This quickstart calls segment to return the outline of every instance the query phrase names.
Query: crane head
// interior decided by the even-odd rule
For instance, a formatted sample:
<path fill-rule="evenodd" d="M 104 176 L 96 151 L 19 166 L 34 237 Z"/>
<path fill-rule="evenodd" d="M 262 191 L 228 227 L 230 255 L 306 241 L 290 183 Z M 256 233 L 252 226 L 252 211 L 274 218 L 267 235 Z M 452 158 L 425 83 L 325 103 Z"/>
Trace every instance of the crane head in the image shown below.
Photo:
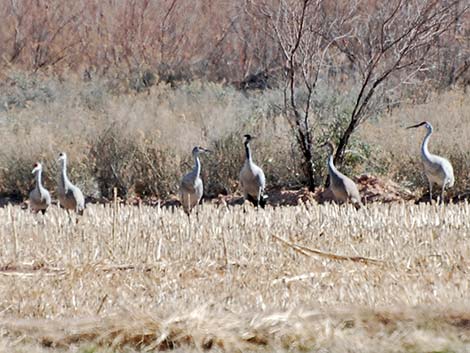
<path fill-rule="evenodd" d="M 249 143 L 251 140 L 255 138 L 255 137 L 249 134 L 245 134 L 244 136 L 245 140 L 245 143 Z"/>
<path fill-rule="evenodd" d="M 201 153 L 208 153 L 212 152 L 212 151 L 203 147 L 199 146 L 195 146 L 192 151 L 192 153 L 193 155 Z"/>
<path fill-rule="evenodd" d="M 35 174 L 37 171 L 42 170 L 42 166 L 41 163 L 38 162 L 34 164 L 34 167 L 32 171 L 32 174 Z"/>
<path fill-rule="evenodd" d="M 326 149 L 327 147 L 330 153 L 331 154 L 332 154 L 335 148 L 334 144 L 330 141 L 327 141 L 321 145 L 320 146 L 321 148 L 325 147 Z"/>
<path fill-rule="evenodd" d="M 432 125 L 427 121 L 425 121 L 418 123 L 418 124 L 407 127 L 407 129 L 416 128 L 417 128 L 424 125 L 428 130 L 431 129 L 432 129 Z"/>
<path fill-rule="evenodd" d="M 60 152 L 59 155 L 58 161 L 65 161 L 67 157 L 65 152 Z"/>

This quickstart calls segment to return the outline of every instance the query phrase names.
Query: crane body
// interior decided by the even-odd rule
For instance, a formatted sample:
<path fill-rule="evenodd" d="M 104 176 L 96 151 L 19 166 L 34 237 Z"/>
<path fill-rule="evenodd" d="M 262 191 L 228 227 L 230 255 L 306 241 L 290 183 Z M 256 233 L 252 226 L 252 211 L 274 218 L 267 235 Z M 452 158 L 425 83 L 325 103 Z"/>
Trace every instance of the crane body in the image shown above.
<path fill-rule="evenodd" d="M 328 163 L 327 162 L 328 171 L 330 178 L 330 188 L 337 202 L 345 203 L 349 201 L 353 203 L 356 208 L 363 207 L 361 200 L 360 194 L 356 185 L 351 179 L 339 171 L 334 164 L 334 145 L 330 142 L 326 142 L 323 146 L 328 148 L 329 152 Z"/>
<path fill-rule="evenodd" d="M 246 138 L 244 143 L 246 156 L 244 164 L 240 172 L 239 178 L 240 180 L 240 184 L 243 194 L 245 200 L 248 200 L 253 203 L 256 207 L 258 206 L 265 207 L 267 196 L 263 193 L 265 192 L 266 182 L 265 175 L 262 169 L 253 162 L 251 153 L 250 142 L 253 138 L 252 136 L 247 134 L 243 136 Z"/>
<path fill-rule="evenodd" d="M 45 189 L 42 183 L 42 167 L 41 163 L 36 163 L 32 172 L 35 176 L 36 181 L 36 185 L 34 189 L 30 192 L 29 197 L 30 207 L 33 212 L 42 212 L 44 215 L 51 202 L 51 198 L 50 194 L 47 189 Z"/>
<path fill-rule="evenodd" d="M 430 122 L 426 121 L 420 122 L 422 123 L 407 127 L 407 129 L 425 126 L 427 130 L 427 133 L 421 145 L 421 156 L 425 174 L 428 180 L 430 197 L 430 202 L 432 202 L 432 192 L 433 184 L 438 185 L 441 189 L 441 195 L 440 202 L 443 202 L 446 187 L 452 187 L 455 182 L 454 174 L 452 165 L 447 159 L 429 152 L 428 145 L 430 138 L 433 132 L 433 128 Z"/>
<path fill-rule="evenodd" d="M 192 155 L 194 159 L 195 164 L 193 170 L 189 173 L 185 175 L 182 179 L 180 187 L 180 201 L 185 212 L 189 216 L 192 210 L 200 201 L 203 195 L 203 182 L 200 176 L 201 170 L 201 163 L 199 158 L 199 154 L 202 153 L 210 152 L 210 151 L 202 147 L 195 146 L 192 151 Z"/>
<path fill-rule="evenodd" d="M 85 200 L 82 191 L 76 186 L 72 184 L 68 178 L 67 173 L 67 158 L 66 154 L 62 152 L 59 155 L 58 161 L 60 165 L 60 171 L 58 187 L 57 191 L 60 205 L 68 211 L 71 210 L 75 211 L 78 215 L 83 215 L 85 207 Z"/>

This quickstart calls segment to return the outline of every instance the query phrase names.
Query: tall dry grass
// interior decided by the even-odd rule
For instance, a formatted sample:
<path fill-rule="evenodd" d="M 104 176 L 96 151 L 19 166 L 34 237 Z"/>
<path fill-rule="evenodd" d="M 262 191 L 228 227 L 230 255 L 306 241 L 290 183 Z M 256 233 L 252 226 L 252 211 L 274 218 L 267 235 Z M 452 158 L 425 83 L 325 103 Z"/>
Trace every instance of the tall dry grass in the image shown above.
<path fill-rule="evenodd" d="M 128 92 L 129 84 L 120 80 L 102 79 L 85 81 L 73 75 L 63 82 L 53 77 L 11 71 L 9 78 L 11 85 L 3 87 L 0 99 L 0 137 L 3 143 L 0 153 L 0 194 L 21 199 L 27 196 L 32 181 L 31 166 L 39 160 L 44 162 L 46 187 L 55 189 L 57 170 L 56 157 L 59 151 L 69 152 L 71 178 L 90 197 L 111 199 L 114 186 L 118 188 L 119 196 L 167 199 L 177 192 L 180 177 L 192 166 L 190 151 L 194 145 L 205 145 L 215 152 L 202 160 L 206 197 L 238 192 L 238 174 L 244 159 L 242 135 L 249 132 L 260 137 L 252 144 L 255 161 L 263 167 L 268 179 L 268 188 L 295 188 L 305 185 L 301 156 L 291 130 L 281 113 L 282 91 L 277 89 L 246 93 L 225 85 L 196 81 L 175 88 L 165 84 L 158 84 L 143 92 Z M 389 113 L 363 124 L 354 137 L 341 170 L 351 176 L 369 173 L 397 181 L 421 196 L 427 186 L 422 170 L 419 148 L 424 132 L 420 130 L 405 130 L 406 126 L 425 118 L 434 124 L 435 131 L 430 144 L 431 151 L 449 158 L 454 166 L 457 184 L 449 191 L 453 198 L 468 197 L 468 119 L 468 94 L 463 89 L 433 95 L 424 103 L 404 102 Z M 325 87 L 315 102 L 318 111 L 315 140 L 319 145 L 328 138 L 337 139 L 344 129 L 344 117 L 352 101 Z M 317 185 L 322 185 L 326 174 L 325 151 L 319 148 L 314 150 Z"/>
<path fill-rule="evenodd" d="M 4 147 L 0 153 L 0 192 L 20 198 L 26 196 L 31 184 L 30 168 L 36 160 L 43 160 L 45 167 L 46 185 L 53 190 L 57 173 L 56 155 L 61 150 L 69 153 L 71 179 L 84 189 L 86 195 L 97 197 L 111 197 L 113 187 L 118 187 L 120 197 L 139 196 L 165 198 L 176 193 L 181 175 L 193 165 L 190 153 L 194 145 L 204 145 L 215 151 L 211 156 L 203 160 L 203 170 L 207 194 L 211 196 L 236 191 L 238 174 L 244 160 L 243 135 L 247 133 L 258 135 L 259 139 L 253 144 L 255 160 L 265 168 L 270 186 L 301 185 L 302 177 L 297 150 L 291 139 L 291 132 L 286 122 L 276 112 L 275 104 L 281 99 L 281 91 L 270 90 L 249 95 L 228 86 L 196 81 L 174 89 L 164 84 L 155 86 L 144 93 L 121 93 L 114 83 L 104 80 L 85 82 L 78 78 L 71 78 L 65 82 L 13 72 L 10 78 L 12 84 L 4 93 L 2 105 L 7 108 L 0 113 L 0 134 Z M 47 100 L 43 97 L 43 92 L 49 92 Z"/>
<path fill-rule="evenodd" d="M 195 350 L 211 347 L 217 351 L 274 350 L 314 351 L 324 349 L 339 353 L 347 347 L 351 352 L 380 351 L 425 352 L 432 348 L 437 351 L 463 351 L 468 348 L 468 261 L 470 249 L 465 235 L 469 230 L 470 205 L 463 203 L 443 207 L 411 204 L 370 205 L 367 210 L 356 212 L 353 208 L 311 204 L 295 207 L 268 208 L 264 210 L 218 207 L 206 203 L 190 224 L 181 209 L 91 205 L 77 225 L 69 222 L 65 212 L 53 206 L 45 219 L 11 206 L 0 209 L 1 264 L 0 281 L 1 341 L 6 350 L 40 345 L 66 349 L 93 346 L 96 352 L 109 346 L 118 351 L 177 348 Z M 344 258 L 366 257 L 365 261 L 351 261 Z"/>

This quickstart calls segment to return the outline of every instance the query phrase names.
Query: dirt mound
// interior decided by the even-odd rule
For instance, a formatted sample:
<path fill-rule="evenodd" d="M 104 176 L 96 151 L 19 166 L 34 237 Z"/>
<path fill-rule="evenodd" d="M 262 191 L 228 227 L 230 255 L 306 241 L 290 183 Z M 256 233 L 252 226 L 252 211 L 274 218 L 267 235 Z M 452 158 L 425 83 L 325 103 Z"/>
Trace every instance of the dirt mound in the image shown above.
<path fill-rule="evenodd" d="M 406 201 L 412 200 L 416 197 L 411 191 L 390 180 L 381 179 L 375 176 L 365 174 L 354 178 L 360 192 L 363 203 L 379 202 L 386 203 L 405 200 Z M 322 187 L 316 190 L 315 195 L 315 200 L 320 203 L 332 201 L 335 200 L 330 189 L 325 189 Z"/>
<path fill-rule="evenodd" d="M 399 201 L 403 200 L 407 201 L 415 199 L 415 195 L 409 190 L 390 180 L 381 179 L 375 176 L 367 175 L 365 174 L 355 179 L 356 184 L 357 183 L 362 199 L 364 203 L 375 202 L 381 202 L 385 203 Z"/>
<path fill-rule="evenodd" d="M 410 191 L 402 187 L 393 181 L 381 179 L 375 176 L 367 175 L 362 175 L 353 179 L 355 180 L 361 194 L 363 203 L 379 202 L 386 203 L 405 200 L 406 201 L 414 199 L 415 195 Z M 295 206 L 308 201 L 314 201 L 321 203 L 334 201 L 333 195 L 330 189 L 326 189 L 322 187 L 317 188 L 315 192 L 310 192 L 306 187 L 296 190 L 283 190 L 285 189 L 271 190 L 268 193 L 268 204 L 272 206 Z M 234 194 L 236 195 L 220 195 L 210 202 L 220 205 L 221 204 L 230 206 L 243 204 L 243 196 Z"/>

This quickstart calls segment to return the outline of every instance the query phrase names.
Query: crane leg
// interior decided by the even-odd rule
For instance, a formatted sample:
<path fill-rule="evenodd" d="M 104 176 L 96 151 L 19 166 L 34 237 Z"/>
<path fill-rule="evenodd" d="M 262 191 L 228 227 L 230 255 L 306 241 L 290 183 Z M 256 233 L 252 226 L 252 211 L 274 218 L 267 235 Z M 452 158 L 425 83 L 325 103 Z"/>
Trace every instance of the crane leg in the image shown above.
<path fill-rule="evenodd" d="M 429 190 L 430 204 L 432 204 L 432 184 L 433 183 L 429 182 Z"/>
<path fill-rule="evenodd" d="M 444 199 L 445 185 L 443 185 L 442 188 L 440 202 L 442 204 L 444 203 Z"/>
<path fill-rule="evenodd" d="M 258 199 L 249 194 L 247 194 L 247 200 L 252 203 L 255 207 L 258 207 Z"/>
<path fill-rule="evenodd" d="M 264 210 L 266 203 L 266 202 L 265 198 L 263 194 L 263 190 L 261 188 L 258 193 L 258 205 L 262 207 Z"/>
<path fill-rule="evenodd" d="M 73 223 L 72 216 L 71 218 L 70 210 L 68 209 L 66 209 L 67 214 L 69 219 L 69 223 Z"/>
<path fill-rule="evenodd" d="M 261 197 L 261 189 L 259 189 L 257 195 L 257 209 L 260 209 L 258 208 L 262 205 L 260 205 Z"/>

